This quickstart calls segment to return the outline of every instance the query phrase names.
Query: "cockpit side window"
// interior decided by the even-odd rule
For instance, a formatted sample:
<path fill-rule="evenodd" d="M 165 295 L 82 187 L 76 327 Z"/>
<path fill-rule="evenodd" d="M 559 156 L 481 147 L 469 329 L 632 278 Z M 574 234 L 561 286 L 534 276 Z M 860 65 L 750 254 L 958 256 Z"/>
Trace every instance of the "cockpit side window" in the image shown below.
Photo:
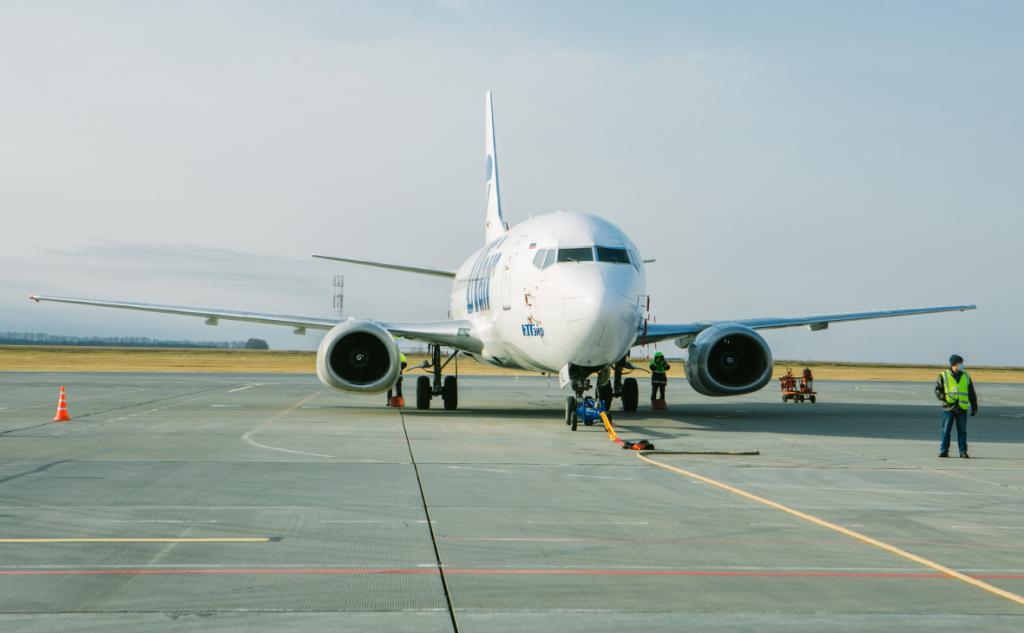
<path fill-rule="evenodd" d="M 593 261 L 594 257 L 592 247 L 580 247 L 576 248 L 559 248 L 557 255 L 557 263 L 572 262 L 576 263 Z"/>
<path fill-rule="evenodd" d="M 602 262 L 618 264 L 631 264 L 629 254 L 625 248 L 597 246 L 595 248 L 598 261 Z"/>
<path fill-rule="evenodd" d="M 545 268 L 552 266 L 555 262 L 557 250 L 555 249 L 548 249 L 545 260 L 543 266 Z"/>
<path fill-rule="evenodd" d="M 533 260 L 533 265 L 540 269 L 544 269 L 544 262 L 548 251 L 546 249 L 542 249 L 537 251 Z"/>

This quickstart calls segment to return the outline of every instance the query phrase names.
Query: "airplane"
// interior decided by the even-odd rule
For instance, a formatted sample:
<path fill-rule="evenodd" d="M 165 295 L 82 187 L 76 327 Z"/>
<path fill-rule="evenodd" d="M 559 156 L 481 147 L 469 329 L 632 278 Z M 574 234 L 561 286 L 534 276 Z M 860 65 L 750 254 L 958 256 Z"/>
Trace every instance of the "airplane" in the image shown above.
<path fill-rule="evenodd" d="M 345 320 L 210 308 L 38 295 L 29 296 L 33 300 L 136 310 L 204 318 L 209 326 L 226 319 L 290 327 L 299 335 L 311 329 L 326 331 L 316 353 L 316 373 L 321 383 L 343 392 L 378 393 L 393 387 L 400 375 L 398 337 L 427 343 L 431 358 L 421 366 L 432 370 L 432 377 L 418 376 L 415 407 L 426 410 L 434 397 L 441 397 L 445 409 L 454 410 L 458 404 L 457 378 L 442 371 L 458 353 L 491 365 L 558 375 L 561 388 L 572 392 L 565 398 L 565 421 L 574 431 L 577 401 L 593 387 L 606 408 L 618 397 L 625 412 L 638 409 L 638 386 L 635 378 L 623 377 L 632 347 L 670 340 L 688 353 L 684 372 L 691 387 L 705 396 L 730 396 L 755 392 L 771 381 L 772 352 L 758 330 L 806 326 L 812 331 L 824 330 L 833 323 L 977 309 L 972 304 L 782 318 L 759 318 L 681 323 L 652 323 L 645 317 L 649 306 L 645 267 L 649 263 L 622 229 L 595 215 L 561 210 L 532 217 L 512 227 L 505 221 L 501 203 L 492 98 L 489 91 L 485 97 L 485 194 L 484 245 L 455 270 L 323 255 L 315 258 L 451 279 L 449 319 L 432 321 L 398 322 L 349 318 Z"/>

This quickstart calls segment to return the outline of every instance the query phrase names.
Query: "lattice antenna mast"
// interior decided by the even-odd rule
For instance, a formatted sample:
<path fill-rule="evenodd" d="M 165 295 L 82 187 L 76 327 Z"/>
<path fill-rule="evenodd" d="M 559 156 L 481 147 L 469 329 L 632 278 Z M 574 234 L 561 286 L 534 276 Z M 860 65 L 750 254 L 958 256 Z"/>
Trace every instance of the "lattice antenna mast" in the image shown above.
<path fill-rule="evenodd" d="M 344 275 L 335 275 L 333 279 L 333 308 L 336 315 L 339 319 L 343 317 L 344 289 L 345 282 Z"/>

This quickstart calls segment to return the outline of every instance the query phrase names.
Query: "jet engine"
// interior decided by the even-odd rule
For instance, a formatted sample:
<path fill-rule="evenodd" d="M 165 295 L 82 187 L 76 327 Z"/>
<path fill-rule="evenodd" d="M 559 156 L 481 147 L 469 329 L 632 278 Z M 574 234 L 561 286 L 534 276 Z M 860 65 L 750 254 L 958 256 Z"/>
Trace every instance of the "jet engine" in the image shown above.
<path fill-rule="evenodd" d="M 723 324 L 710 327 L 700 332 L 688 347 L 688 360 L 685 365 L 687 380 L 696 392 L 709 396 L 728 396 L 748 393 L 761 389 L 770 381 L 772 370 L 772 355 L 769 347 L 762 337 L 750 328 L 736 324 Z"/>
<path fill-rule="evenodd" d="M 375 393 L 391 388 L 397 380 L 400 370 L 398 346 L 389 332 L 375 322 L 362 320 L 348 320 L 337 325 L 326 334 L 319 346 L 316 361 L 317 376 L 324 384 L 339 390 L 356 392 Z"/>

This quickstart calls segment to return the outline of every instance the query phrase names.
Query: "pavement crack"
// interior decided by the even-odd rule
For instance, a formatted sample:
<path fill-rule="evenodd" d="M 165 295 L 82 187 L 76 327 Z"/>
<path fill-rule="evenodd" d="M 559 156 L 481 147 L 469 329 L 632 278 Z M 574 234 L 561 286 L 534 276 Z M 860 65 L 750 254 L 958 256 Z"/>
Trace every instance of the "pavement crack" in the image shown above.
<path fill-rule="evenodd" d="M 48 463 L 26 471 L 0 478 L 0 484 L 22 477 L 38 473 L 59 465 L 72 461 L 69 458 Z"/>
<path fill-rule="evenodd" d="M 435 556 L 437 568 L 441 582 L 447 608 L 453 628 L 454 633 L 459 633 L 459 629 L 446 576 L 439 552 L 438 540 L 434 528 L 434 523 L 430 516 L 428 504 L 426 499 L 418 464 L 415 458 L 402 409 L 398 409 L 410 459 L 414 470 L 424 513 Z"/>

